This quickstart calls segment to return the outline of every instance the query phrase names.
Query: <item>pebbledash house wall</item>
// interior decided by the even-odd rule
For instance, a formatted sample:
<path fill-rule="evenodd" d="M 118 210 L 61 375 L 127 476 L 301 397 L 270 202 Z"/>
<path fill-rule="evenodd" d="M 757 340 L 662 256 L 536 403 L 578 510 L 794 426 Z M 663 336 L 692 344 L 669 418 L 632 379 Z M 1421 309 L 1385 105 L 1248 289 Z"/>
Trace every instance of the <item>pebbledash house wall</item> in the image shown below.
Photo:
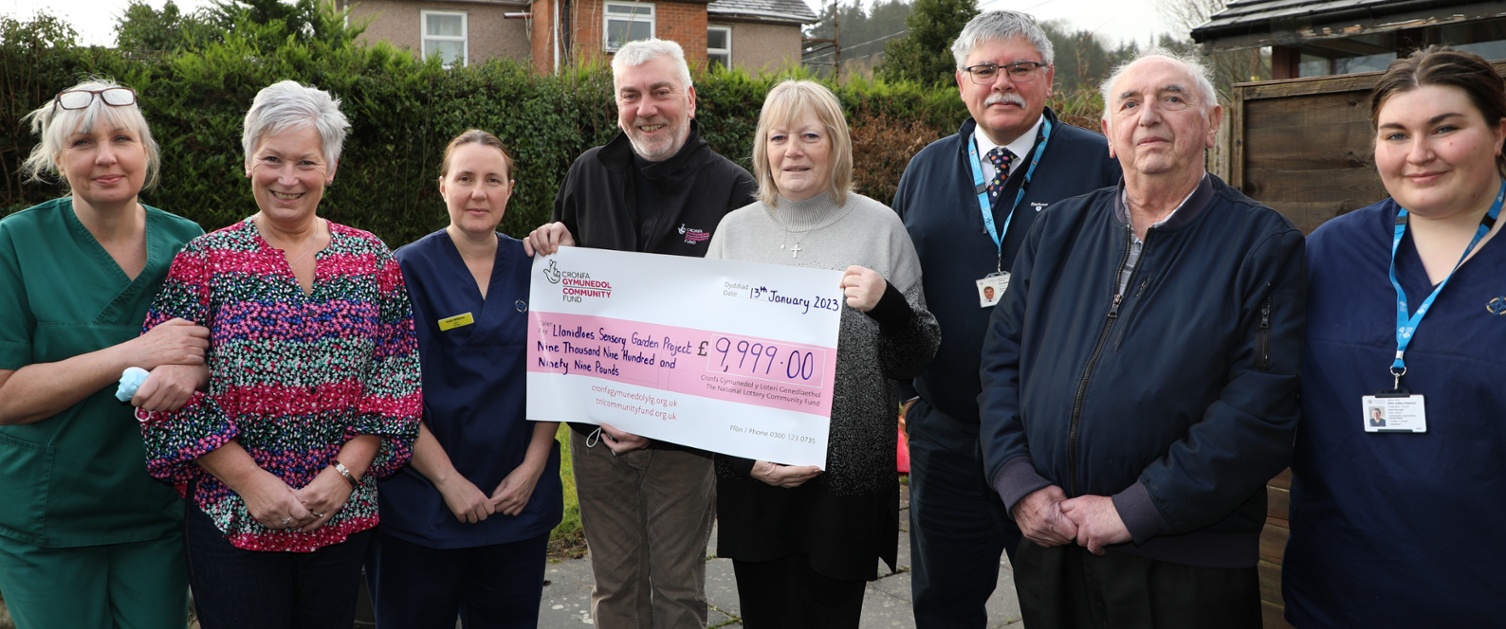
<path fill-rule="evenodd" d="M 713 15 L 709 19 L 709 27 L 721 26 L 731 28 L 731 54 L 733 67 L 753 74 L 775 72 L 784 68 L 797 66 L 801 64 L 802 34 L 799 24 L 781 24 L 741 20 Z"/>
<path fill-rule="evenodd" d="M 367 44 L 382 41 L 420 54 L 422 50 L 422 11 L 458 12 L 467 14 L 467 61 L 473 63 L 498 58 L 527 62 L 530 57 L 529 37 L 526 19 L 504 17 L 508 13 L 525 13 L 529 11 L 529 3 L 525 1 L 515 2 L 415 2 L 411 0 L 339 0 L 338 9 L 350 8 L 349 20 L 353 24 L 367 23 L 366 29 L 358 38 Z"/>

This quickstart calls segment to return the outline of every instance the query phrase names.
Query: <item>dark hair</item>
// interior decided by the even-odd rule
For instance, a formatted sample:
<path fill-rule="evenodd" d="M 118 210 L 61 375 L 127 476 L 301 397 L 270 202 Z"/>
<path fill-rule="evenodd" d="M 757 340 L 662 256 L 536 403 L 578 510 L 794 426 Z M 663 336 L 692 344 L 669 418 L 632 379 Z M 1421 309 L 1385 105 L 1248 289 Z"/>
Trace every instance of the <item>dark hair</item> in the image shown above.
<path fill-rule="evenodd" d="M 509 178 L 513 176 L 513 160 L 506 147 L 501 140 L 491 133 L 476 129 L 472 129 L 464 132 L 452 139 L 445 151 L 440 170 L 440 180 L 444 179 L 448 172 L 452 155 L 457 148 L 464 145 L 474 143 L 495 148 L 503 154 L 504 167 Z"/>
<path fill-rule="evenodd" d="M 1457 88 L 1464 92 L 1482 116 L 1487 124 L 1495 128 L 1506 115 L 1506 83 L 1489 62 L 1475 54 L 1438 46 L 1429 46 L 1393 62 L 1374 87 L 1371 96 L 1370 116 L 1373 127 L 1377 127 L 1380 110 L 1391 96 L 1425 86 L 1448 86 Z M 1495 157 L 1498 172 L 1506 178 L 1506 157 L 1498 153 Z"/>

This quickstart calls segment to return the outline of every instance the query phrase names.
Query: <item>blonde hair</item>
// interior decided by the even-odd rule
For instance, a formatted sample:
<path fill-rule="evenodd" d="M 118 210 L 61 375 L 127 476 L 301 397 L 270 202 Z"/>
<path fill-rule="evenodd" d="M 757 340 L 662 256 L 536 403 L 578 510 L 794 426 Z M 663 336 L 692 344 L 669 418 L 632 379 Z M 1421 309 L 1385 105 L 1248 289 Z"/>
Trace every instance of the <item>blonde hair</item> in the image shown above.
<path fill-rule="evenodd" d="M 27 181 L 44 181 L 43 173 L 57 177 L 66 189 L 71 189 L 66 177 L 59 172 L 57 162 L 70 136 L 76 133 L 91 133 L 96 126 L 102 124 L 131 129 L 137 133 L 146 152 L 147 166 L 143 189 L 150 189 L 157 184 L 160 168 L 160 155 L 158 146 L 137 103 L 119 106 L 108 105 L 97 94 L 84 109 L 69 110 L 56 106 L 54 99 L 28 114 L 21 120 L 30 122 L 33 133 L 39 135 L 40 141 L 20 167 L 21 173 L 27 176 Z M 95 77 L 61 91 L 95 91 L 125 87 L 107 78 Z"/>
<path fill-rule="evenodd" d="M 845 204 L 847 194 L 852 190 L 853 160 L 850 130 L 837 99 L 831 90 L 820 84 L 809 80 L 787 80 L 777 85 L 768 93 L 760 114 L 753 149 L 753 164 L 758 186 L 758 199 L 769 206 L 777 206 L 779 192 L 773 178 L 767 147 L 768 136 L 775 126 L 790 126 L 805 113 L 812 113 L 827 130 L 832 146 L 830 192 L 839 206 Z"/>

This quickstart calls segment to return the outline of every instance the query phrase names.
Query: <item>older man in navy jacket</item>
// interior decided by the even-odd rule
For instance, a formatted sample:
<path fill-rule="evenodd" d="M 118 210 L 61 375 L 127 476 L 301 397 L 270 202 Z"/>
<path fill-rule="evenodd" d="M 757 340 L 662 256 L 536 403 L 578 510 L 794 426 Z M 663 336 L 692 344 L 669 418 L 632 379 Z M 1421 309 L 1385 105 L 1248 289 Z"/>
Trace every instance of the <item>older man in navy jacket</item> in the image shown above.
<path fill-rule="evenodd" d="M 1261 627 L 1257 549 L 1266 509 L 1264 483 L 1289 463 L 1298 414 L 1297 375 L 1305 321 L 1304 237 L 1286 219 L 1228 186 L 1204 170 L 1204 149 L 1211 146 L 1223 114 L 1211 85 L 1197 61 L 1152 52 L 1121 68 L 1105 85 L 1104 130 L 1124 172 L 1123 185 L 1064 201 L 1037 220 L 1021 247 L 1011 288 L 993 314 L 983 350 L 981 412 L 988 475 L 1026 538 L 1013 559 L 1025 625 L 1035 627 Z"/>

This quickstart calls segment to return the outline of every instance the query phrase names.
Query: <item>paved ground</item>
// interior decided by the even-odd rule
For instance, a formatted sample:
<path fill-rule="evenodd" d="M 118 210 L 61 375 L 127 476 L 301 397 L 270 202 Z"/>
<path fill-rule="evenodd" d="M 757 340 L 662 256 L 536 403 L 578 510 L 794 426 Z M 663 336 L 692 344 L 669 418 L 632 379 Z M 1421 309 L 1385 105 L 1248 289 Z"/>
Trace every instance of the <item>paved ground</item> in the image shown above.
<path fill-rule="evenodd" d="M 889 574 L 887 566 L 880 564 L 881 578 L 868 586 L 864 604 L 862 625 L 863 629 L 913 629 L 914 625 L 910 607 L 910 561 L 908 537 L 908 487 L 901 486 L 901 530 L 897 572 Z M 577 629 L 594 625 L 590 612 L 591 572 L 587 558 L 550 564 L 545 572 L 547 581 L 540 612 L 540 629 Z M 730 560 L 710 558 L 707 567 L 707 594 L 710 607 L 709 625 L 715 628 L 741 628 L 738 598 Z M 990 628 L 1022 629 L 1010 566 L 1002 557 L 998 588 L 988 604 Z M 715 534 L 708 554 L 714 556 Z"/>

